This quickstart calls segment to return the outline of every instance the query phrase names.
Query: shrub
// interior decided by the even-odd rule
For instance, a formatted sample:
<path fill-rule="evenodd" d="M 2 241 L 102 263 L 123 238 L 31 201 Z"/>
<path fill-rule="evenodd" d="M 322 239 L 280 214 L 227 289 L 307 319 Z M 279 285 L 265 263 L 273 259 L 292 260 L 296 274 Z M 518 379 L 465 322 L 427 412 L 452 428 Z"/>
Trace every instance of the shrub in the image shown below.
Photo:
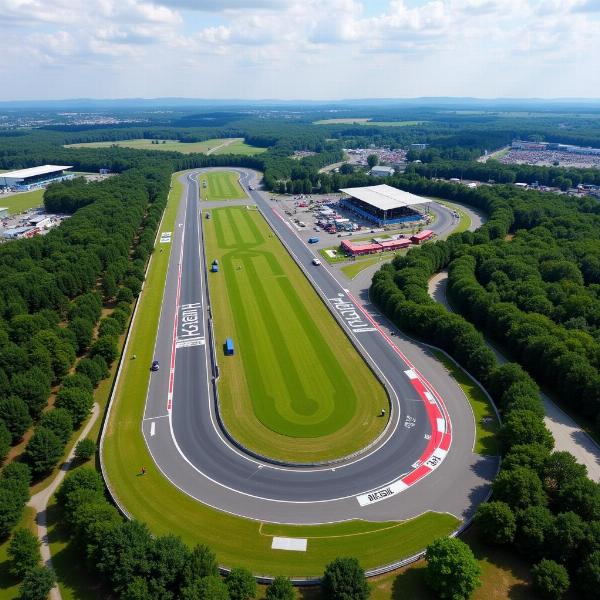
<path fill-rule="evenodd" d="M 61 389 L 56 396 L 55 407 L 66 409 L 71 415 L 76 426 L 78 426 L 86 419 L 89 414 L 93 404 L 93 396 L 91 392 L 83 388 L 70 387 L 72 388 Z"/>
<path fill-rule="evenodd" d="M 55 585 L 56 579 L 53 571 L 47 567 L 43 566 L 36 566 L 28 571 L 19 589 L 21 600 L 46 600 L 50 591 Z"/>
<path fill-rule="evenodd" d="M 280 576 L 274 579 L 267 589 L 266 594 L 266 600 L 294 600 L 296 596 L 293 585 L 291 583 L 287 578 Z"/>
<path fill-rule="evenodd" d="M 475 516 L 475 522 L 484 539 L 485 540 L 495 544 L 507 544 L 512 542 L 514 538 L 516 530 L 516 519 L 514 514 L 509 505 L 500 501 L 482 503 L 477 509 Z"/>
<path fill-rule="evenodd" d="M 257 585 L 252 573 L 245 569 L 241 568 L 233 568 L 227 577 L 226 582 L 231 600 L 250 600 L 256 596 L 257 589 Z"/>
<path fill-rule="evenodd" d="M 54 432 L 64 445 L 69 439 L 73 431 L 73 419 L 70 412 L 63 408 L 55 408 L 43 414 L 39 422 L 39 426 L 44 427 Z"/>
<path fill-rule="evenodd" d="M 533 585 L 536 591 L 542 598 L 546 598 L 550 600 L 557 600 L 563 597 L 569 587 L 569 577 L 565 567 L 551 560 L 544 559 L 532 567 Z"/>
<path fill-rule="evenodd" d="M 28 570 L 36 566 L 40 563 L 40 553 L 39 549 L 40 545 L 38 538 L 26 528 L 19 528 L 14 532 L 9 544 L 7 551 L 8 556 L 11 562 L 10 567 L 10 572 L 18 578 L 22 578 Z"/>
<path fill-rule="evenodd" d="M 46 474 L 54 468 L 62 457 L 64 449 L 64 445 L 56 434 L 52 431 L 44 427 L 38 427 L 29 441 L 26 448 L 25 455 L 27 461 L 31 468 L 32 472 L 36 475 Z"/>
<path fill-rule="evenodd" d="M 348 599 L 357 600 L 366 600 L 370 595 L 370 589 L 365 577 L 364 571 L 356 558 L 337 558 L 326 566 L 321 585 L 323 591 L 324 597 L 333 600 L 344 600 Z"/>
<path fill-rule="evenodd" d="M 91 457 L 95 455 L 96 449 L 96 445 L 95 441 L 89 438 L 86 438 L 79 441 L 76 446 L 75 453 L 75 460 L 81 463 L 88 461 Z"/>
<path fill-rule="evenodd" d="M 427 564 L 425 579 L 428 586 L 442 598 L 451 598 L 455 600 L 465 600 L 469 598 L 475 589 L 481 585 L 480 578 L 480 568 L 469 546 L 457 538 L 442 538 L 435 541 L 427 547 L 425 556 Z"/>
<path fill-rule="evenodd" d="M 2 420 L 11 434 L 13 442 L 19 441 L 27 430 L 31 427 L 32 421 L 27 405 L 19 398 L 11 395 L 8 399 L 0 400 L 0 420 Z"/>

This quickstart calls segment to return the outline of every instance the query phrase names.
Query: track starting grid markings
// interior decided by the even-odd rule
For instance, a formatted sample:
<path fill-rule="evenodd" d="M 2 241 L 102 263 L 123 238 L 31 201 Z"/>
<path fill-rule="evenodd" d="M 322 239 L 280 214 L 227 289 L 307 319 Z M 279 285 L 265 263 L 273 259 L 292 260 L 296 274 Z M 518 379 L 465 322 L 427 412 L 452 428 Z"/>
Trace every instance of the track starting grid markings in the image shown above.
<path fill-rule="evenodd" d="M 201 334 L 200 319 L 200 312 L 202 309 L 202 303 L 194 303 L 190 304 L 184 304 L 180 306 L 179 324 L 176 344 L 176 348 L 185 348 L 197 346 L 201 346 L 205 344 L 205 337 Z"/>
<path fill-rule="evenodd" d="M 433 430 L 428 439 L 428 443 L 420 459 L 412 465 L 413 470 L 401 479 L 381 489 L 357 496 L 357 500 L 361 507 L 367 506 L 398 494 L 425 477 L 439 466 L 447 455 L 451 442 L 451 432 L 448 418 L 444 410 L 440 408 L 434 396 L 425 386 L 414 369 L 409 369 L 404 372 L 425 404 L 429 419 L 433 426 Z"/>

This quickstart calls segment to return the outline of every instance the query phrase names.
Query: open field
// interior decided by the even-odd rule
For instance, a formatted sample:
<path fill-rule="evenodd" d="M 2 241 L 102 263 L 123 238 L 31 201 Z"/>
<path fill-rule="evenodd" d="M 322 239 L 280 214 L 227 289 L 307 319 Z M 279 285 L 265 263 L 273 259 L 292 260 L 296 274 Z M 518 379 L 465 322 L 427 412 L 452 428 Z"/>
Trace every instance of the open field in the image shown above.
<path fill-rule="evenodd" d="M 41 206 L 43 203 L 44 188 L 32 191 L 9 195 L 0 195 L 0 207 L 4 207 L 8 208 L 10 214 L 14 214 L 23 212 L 31 208 Z"/>
<path fill-rule="evenodd" d="M 331 119 L 327 119 L 316 121 L 312 124 L 319 125 L 333 125 L 348 124 L 378 126 L 393 126 L 397 127 L 406 126 L 414 126 L 423 123 L 423 121 L 372 121 L 371 118 L 333 118 Z"/>
<path fill-rule="evenodd" d="M 473 410 L 476 426 L 476 437 L 474 451 L 479 454 L 490 455 L 497 455 L 499 451 L 497 436 L 499 423 L 490 401 L 478 384 L 473 381 L 469 375 L 453 361 L 440 351 L 431 351 L 458 383 L 465 394 Z"/>
<path fill-rule="evenodd" d="M 296 265 L 258 212 L 239 207 L 213 209 L 211 219 L 204 222 L 208 260 L 219 259 L 220 271 L 209 276 L 217 340 L 233 337 L 236 348 L 236 356 L 220 357 L 221 377 L 219 383 L 222 416 L 232 434 L 245 445 L 262 454 L 301 462 L 327 459 L 342 456 L 362 448 L 382 431 L 386 421 L 378 417 L 381 407 L 390 405 L 383 389 Z"/>
<path fill-rule="evenodd" d="M 195 153 L 209 153 L 209 151 L 220 154 L 239 154 L 250 155 L 265 152 L 264 148 L 254 147 L 244 143 L 243 138 L 217 138 L 199 142 L 183 143 L 177 140 L 165 140 L 135 139 L 119 141 L 95 142 L 65 145 L 68 148 L 102 148 L 114 146 L 145 150 L 174 151 L 186 154 Z M 158 144 L 153 144 L 152 141 L 158 141 Z"/>
<path fill-rule="evenodd" d="M 217 148 L 211 153 L 217 155 L 224 154 L 249 155 L 254 155 L 266 152 L 267 148 L 252 146 L 244 142 L 243 138 L 239 138 L 230 143 Z"/>
<path fill-rule="evenodd" d="M 238 172 L 230 171 L 210 171 L 199 175 L 199 187 L 200 197 L 202 200 L 213 201 L 244 199 L 247 195 L 240 185 Z"/>

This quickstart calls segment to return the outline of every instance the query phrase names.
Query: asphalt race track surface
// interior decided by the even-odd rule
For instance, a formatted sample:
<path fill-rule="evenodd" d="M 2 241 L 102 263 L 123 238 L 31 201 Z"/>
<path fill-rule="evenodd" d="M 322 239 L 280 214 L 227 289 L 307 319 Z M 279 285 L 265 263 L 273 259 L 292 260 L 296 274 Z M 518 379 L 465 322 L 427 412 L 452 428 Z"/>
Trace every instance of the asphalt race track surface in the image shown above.
<path fill-rule="evenodd" d="M 255 203 L 360 352 L 381 379 L 388 391 L 392 407 L 389 425 L 383 437 L 365 453 L 335 465 L 308 467 L 287 467 L 254 458 L 231 443 L 222 432 L 215 411 L 212 376 L 215 372 L 208 322 L 211 310 L 206 282 L 202 229 L 206 205 L 199 203 L 195 172 L 183 176 L 184 194 L 178 210 L 154 355 L 162 367 L 151 376 L 142 428 L 147 445 L 159 469 L 179 489 L 207 505 L 248 518 L 283 523 L 324 523 L 359 518 L 373 520 L 398 520 L 414 517 L 428 510 L 451 513 L 460 518 L 468 517 L 489 492 L 489 483 L 497 471 L 497 458 L 473 454 L 475 427 L 472 411 L 459 387 L 423 347 L 399 335 L 391 338 L 386 321 L 369 306 L 366 298 L 350 291 L 341 276 L 324 265 L 311 265 L 314 255 L 271 201 L 261 191 L 249 191 L 248 205 Z M 434 229 L 441 234 L 453 226 L 450 212 L 433 203 L 437 216 Z M 257 172 L 237 168 L 242 186 L 256 185 Z M 222 340 L 216 340 L 216 362 L 222 360 Z"/>

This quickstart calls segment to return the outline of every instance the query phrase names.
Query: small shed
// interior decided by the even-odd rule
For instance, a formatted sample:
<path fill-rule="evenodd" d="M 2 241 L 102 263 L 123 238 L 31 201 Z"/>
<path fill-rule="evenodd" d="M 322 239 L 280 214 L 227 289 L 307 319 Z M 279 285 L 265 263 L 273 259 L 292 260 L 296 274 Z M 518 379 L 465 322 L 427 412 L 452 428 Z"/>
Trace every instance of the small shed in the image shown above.
<path fill-rule="evenodd" d="M 226 338 L 225 345 L 225 354 L 228 355 L 234 355 L 234 349 L 233 340 L 230 338 Z"/>

